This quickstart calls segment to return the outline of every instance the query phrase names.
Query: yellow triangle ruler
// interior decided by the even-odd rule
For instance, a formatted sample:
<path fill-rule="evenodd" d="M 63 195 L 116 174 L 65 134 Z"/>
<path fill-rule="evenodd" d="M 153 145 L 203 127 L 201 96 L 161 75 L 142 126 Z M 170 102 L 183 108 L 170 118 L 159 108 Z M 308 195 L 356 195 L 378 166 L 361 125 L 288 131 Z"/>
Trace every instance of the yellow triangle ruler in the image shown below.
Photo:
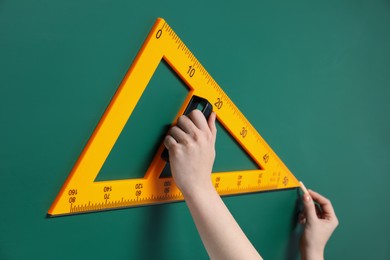
<path fill-rule="evenodd" d="M 260 168 L 256 170 L 248 170 L 212 173 L 212 182 L 220 195 L 229 195 L 298 187 L 299 182 L 225 93 L 166 22 L 162 19 L 157 19 L 155 24 L 101 119 L 59 193 L 47 213 L 51 216 L 80 213 L 178 201 L 183 200 L 183 196 L 171 177 L 159 178 L 166 162 L 160 158 L 165 146 L 161 145 L 143 178 L 102 181 L 94 181 L 100 170 L 158 66 L 162 59 L 167 62 L 190 89 L 189 93 L 175 120 L 181 115 L 193 95 L 203 97 L 213 104 L 218 120 Z"/>

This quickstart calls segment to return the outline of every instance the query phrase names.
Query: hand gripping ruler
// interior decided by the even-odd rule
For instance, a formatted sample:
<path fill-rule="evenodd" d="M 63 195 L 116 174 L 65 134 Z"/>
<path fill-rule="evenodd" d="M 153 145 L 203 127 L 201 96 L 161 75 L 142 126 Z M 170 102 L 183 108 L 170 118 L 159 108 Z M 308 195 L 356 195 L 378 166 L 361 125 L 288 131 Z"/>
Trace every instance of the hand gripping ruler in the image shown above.
<path fill-rule="evenodd" d="M 259 167 L 259 169 L 227 172 L 218 172 L 211 175 L 212 182 L 220 195 L 230 195 L 299 187 L 299 182 L 260 135 L 176 34 L 164 19 L 159 18 L 156 22 L 97 126 L 80 156 L 51 206 L 48 212 L 49 216 L 72 214 L 178 201 L 183 200 L 183 196 L 171 177 L 159 178 L 166 163 L 161 157 L 164 148 L 163 143 L 159 148 L 143 178 L 102 181 L 95 181 L 95 179 L 153 75 L 163 58 L 190 89 L 185 101 L 178 113 L 175 120 L 183 113 L 192 96 L 196 95 L 208 100 L 217 114 L 217 119 Z"/>

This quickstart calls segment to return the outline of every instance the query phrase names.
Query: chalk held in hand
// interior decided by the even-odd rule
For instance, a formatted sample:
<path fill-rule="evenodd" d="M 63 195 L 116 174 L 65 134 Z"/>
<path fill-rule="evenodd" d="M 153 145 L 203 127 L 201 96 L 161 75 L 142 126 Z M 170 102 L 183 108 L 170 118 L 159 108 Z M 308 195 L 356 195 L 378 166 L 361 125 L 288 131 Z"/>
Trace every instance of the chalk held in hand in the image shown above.
<path fill-rule="evenodd" d="M 300 183 L 300 186 L 302 190 L 304 193 L 304 199 L 306 200 L 310 200 L 311 198 L 311 197 L 308 191 L 302 181 L 298 182 Z"/>
<path fill-rule="evenodd" d="M 302 181 L 299 181 L 300 185 L 301 188 L 303 192 L 308 194 L 309 193 Z"/>

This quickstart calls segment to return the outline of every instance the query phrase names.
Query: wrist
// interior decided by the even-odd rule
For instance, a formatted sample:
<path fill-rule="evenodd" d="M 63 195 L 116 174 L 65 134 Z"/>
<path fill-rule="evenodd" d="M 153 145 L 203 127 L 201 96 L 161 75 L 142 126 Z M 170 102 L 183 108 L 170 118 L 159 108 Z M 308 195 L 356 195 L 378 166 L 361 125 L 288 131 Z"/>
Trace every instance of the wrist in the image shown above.
<path fill-rule="evenodd" d="M 196 201 L 206 199 L 206 200 L 212 196 L 217 195 L 219 196 L 211 182 L 207 183 L 206 183 L 202 185 L 193 186 L 182 191 L 185 201 L 188 202 Z"/>
<path fill-rule="evenodd" d="M 318 249 L 317 250 L 305 249 L 306 250 L 302 250 L 301 255 L 302 260 L 323 260 L 324 258 L 324 250 Z"/>

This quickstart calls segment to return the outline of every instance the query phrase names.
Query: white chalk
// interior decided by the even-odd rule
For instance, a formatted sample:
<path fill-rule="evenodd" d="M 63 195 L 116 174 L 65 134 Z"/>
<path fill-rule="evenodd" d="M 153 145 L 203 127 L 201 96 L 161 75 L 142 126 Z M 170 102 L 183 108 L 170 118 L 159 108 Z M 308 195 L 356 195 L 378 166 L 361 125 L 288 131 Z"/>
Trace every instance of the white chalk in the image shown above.
<path fill-rule="evenodd" d="M 302 181 L 300 181 L 300 186 L 302 190 L 304 193 L 309 195 L 309 193 Z"/>

